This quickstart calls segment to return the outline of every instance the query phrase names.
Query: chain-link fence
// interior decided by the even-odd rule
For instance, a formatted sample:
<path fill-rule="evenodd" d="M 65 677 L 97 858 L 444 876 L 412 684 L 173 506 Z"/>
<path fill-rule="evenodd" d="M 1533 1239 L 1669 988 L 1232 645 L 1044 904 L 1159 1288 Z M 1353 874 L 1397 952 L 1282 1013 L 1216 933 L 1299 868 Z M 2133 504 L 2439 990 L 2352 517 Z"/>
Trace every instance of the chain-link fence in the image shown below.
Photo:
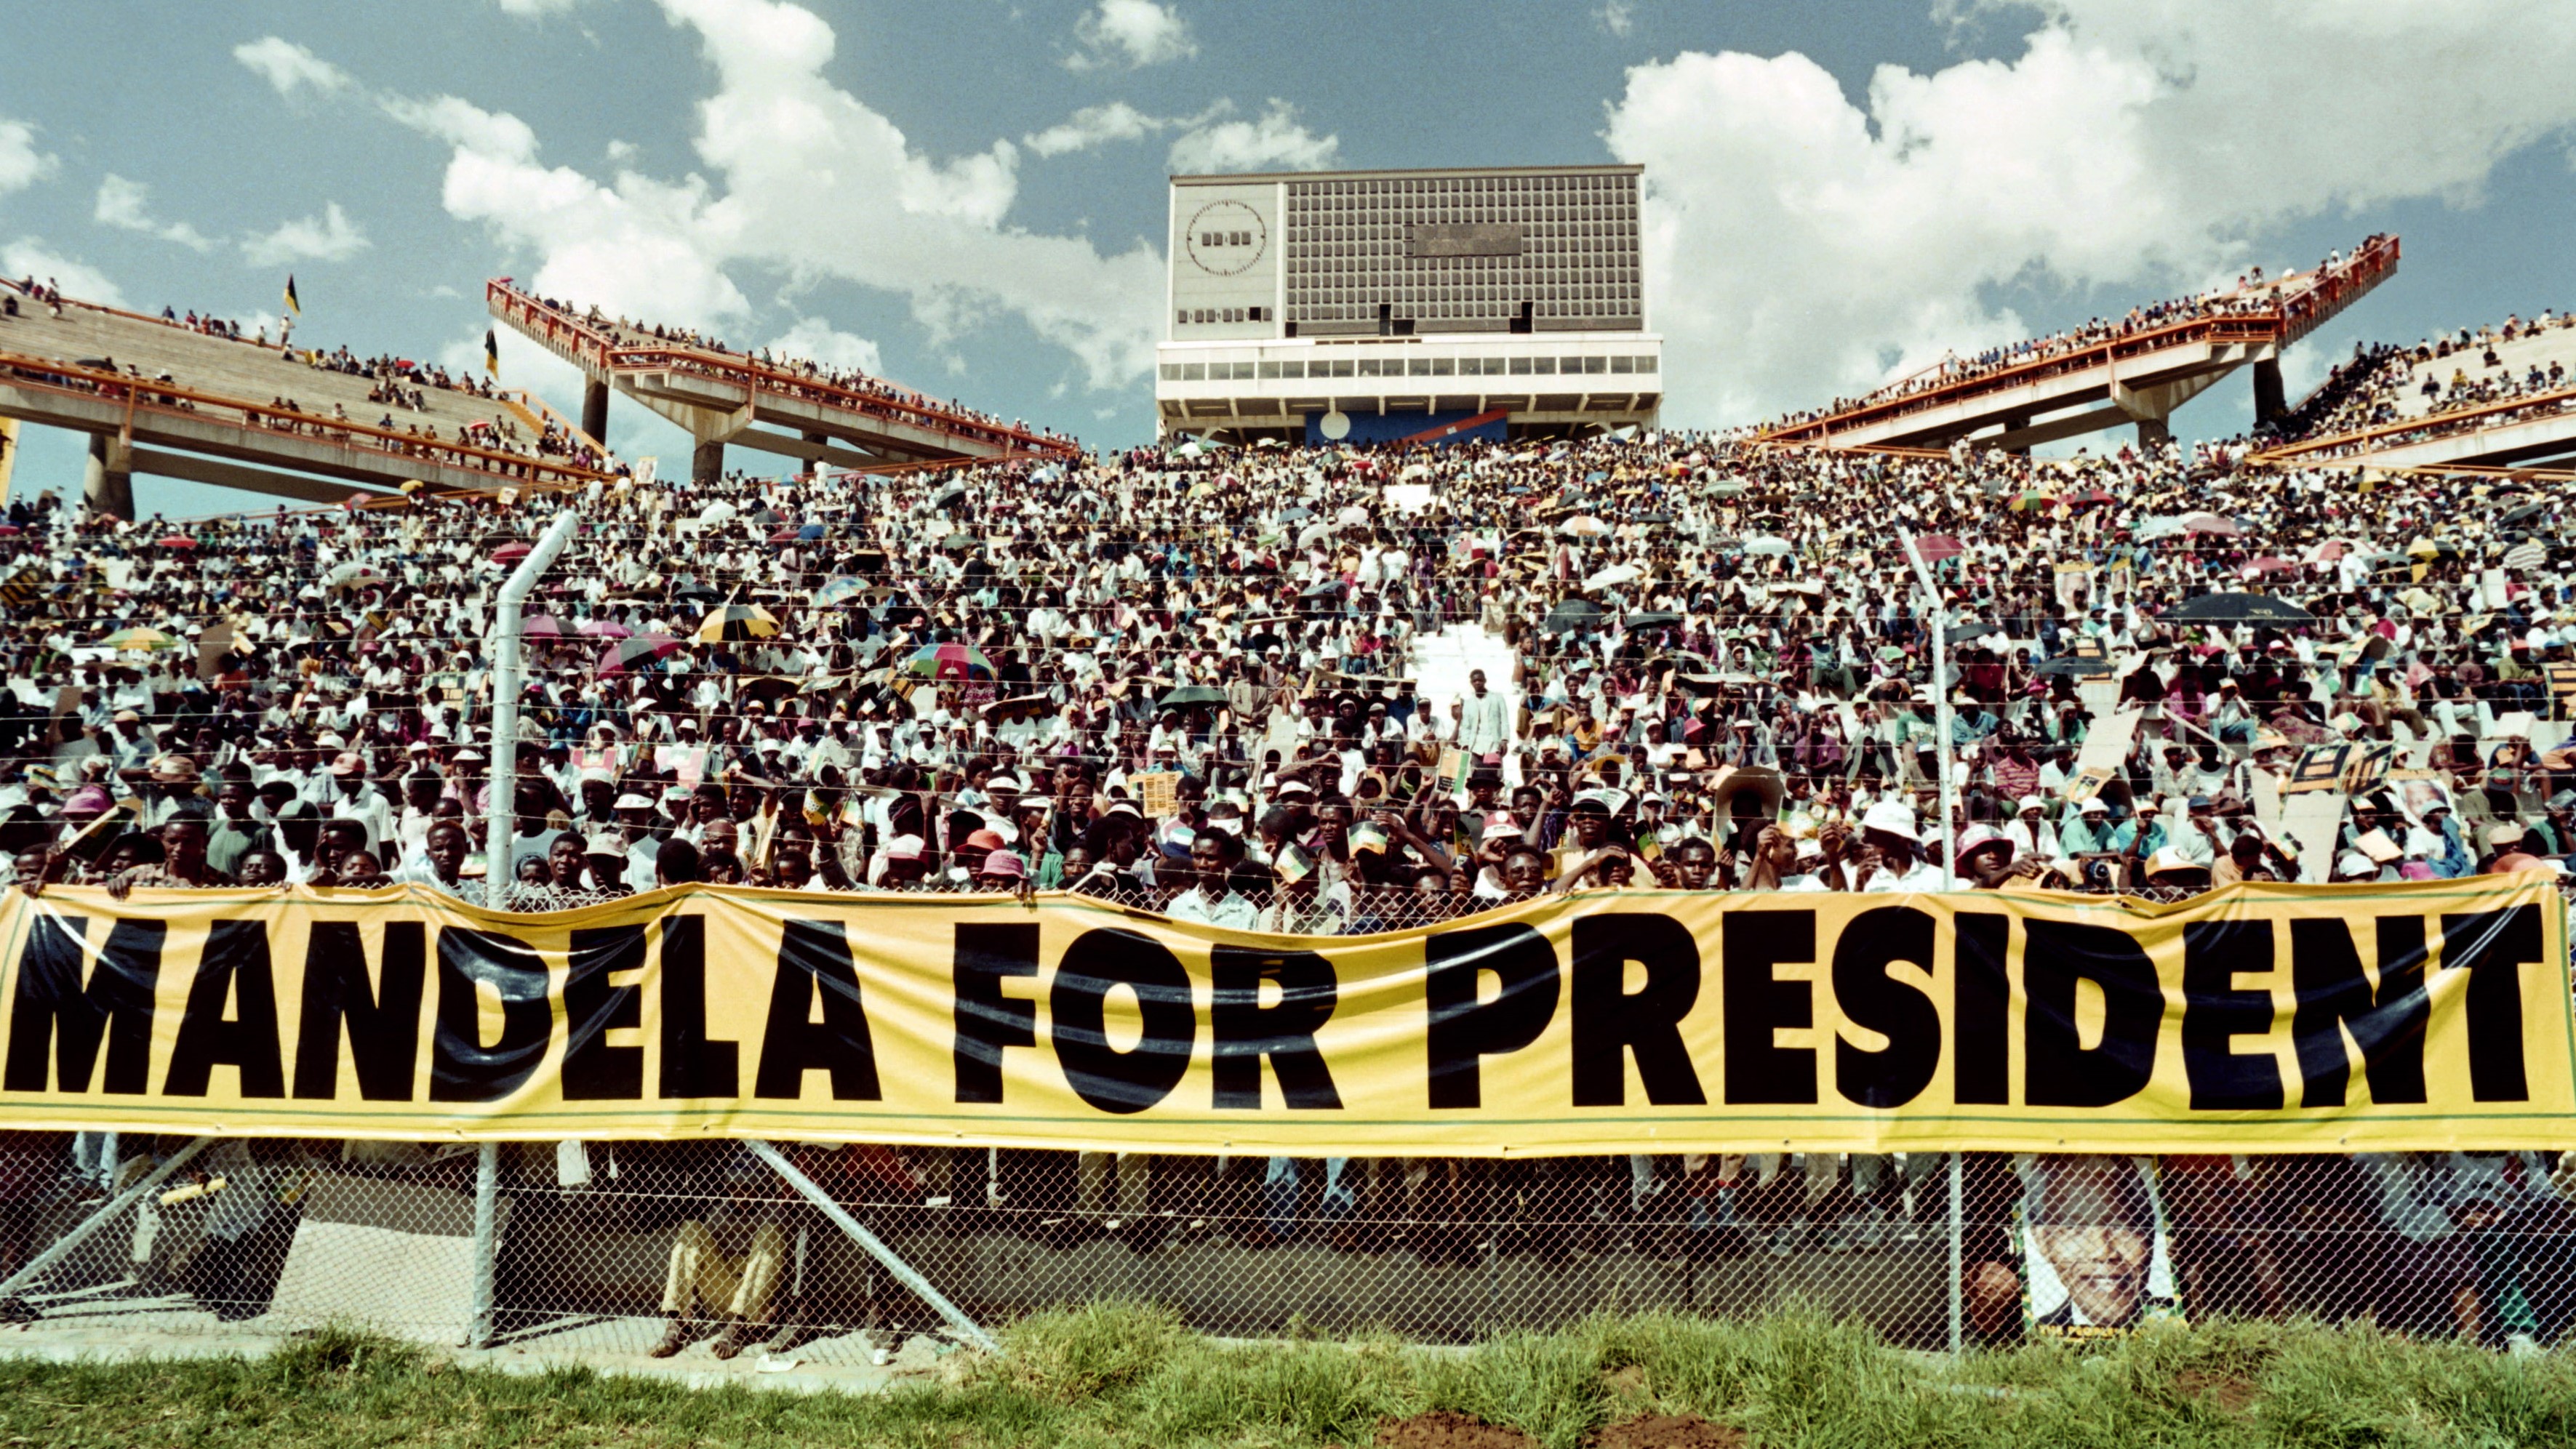
<path fill-rule="evenodd" d="M 1312 1159 L 793 1144 L 589 1142 L 448 1145 L 18 1133 L 8 1136 L 6 1315 L 42 1329 L 97 1334 L 355 1324 L 434 1343 L 512 1345 L 550 1355 L 791 1355 L 817 1363 L 876 1361 L 917 1338 L 929 1354 L 1030 1311 L 1109 1298 L 1158 1302 L 1208 1333 L 1254 1337 L 1375 1332 L 1446 1344 L 1618 1310 L 1746 1317 L 1797 1299 L 1870 1324 L 1896 1344 L 1932 1349 L 2117 1333 L 2149 1318 L 2319 1318 L 2495 1347 L 2554 1344 L 2576 1328 L 2576 1155 L 2464 1154 L 2141 1158 L 1964 1154 Z"/>

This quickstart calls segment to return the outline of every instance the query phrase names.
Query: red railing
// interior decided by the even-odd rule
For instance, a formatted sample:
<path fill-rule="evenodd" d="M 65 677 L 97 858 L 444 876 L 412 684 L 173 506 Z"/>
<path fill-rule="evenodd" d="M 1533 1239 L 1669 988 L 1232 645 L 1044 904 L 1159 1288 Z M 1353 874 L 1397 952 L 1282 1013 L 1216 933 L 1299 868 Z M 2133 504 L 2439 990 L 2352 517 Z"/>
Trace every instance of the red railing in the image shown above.
<path fill-rule="evenodd" d="M 474 473 L 502 482 L 550 488 L 578 487 L 609 475 L 578 466 L 471 444 L 436 439 L 213 394 L 196 389 L 0 351 L 0 382 L 59 395 L 92 398 L 125 405 L 128 419 L 145 415 L 208 422 L 252 432 L 289 435 L 383 459 L 405 459 Z M 391 471 L 378 462 L 368 471 Z"/>
<path fill-rule="evenodd" d="M 731 383 L 756 394 L 778 396 L 918 427 L 946 436 L 1008 451 L 1069 458 L 1079 453 L 1075 443 L 964 415 L 929 403 L 873 390 L 840 385 L 730 353 L 662 340 L 633 344 L 553 308 L 502 278 L 487 283 L 487 301 L 493 314 L 562 355 L 596 373 L 680 371 Z"/>
<path fill-rule="evenodd" d="M 2254 462 L 2288 463 L 2412 445 L 2451 436 L 2562 415 L 2576 407 L 2576 387 L 2570 387 L 2492 401 L 2448 412 L 2430 413 L 2273 448 L 2251 455 Z"/>
<path fill-rule="evenodd" d="M 2206 315 L 2074 347 L 1919 390 L 1869 401 L 1823 416 L 1779 425 L 1759 435 L 1764 442 L 1821 443 L 1834 435 L 2179 346 L 2241 341 L 2288 344 L 2308 334 L 2391 273 L 2399 260 L 2398 237 L 2374 237 L 2331 274 L 2319 269 L 2282 286 L 2277 303 L 2234 313 Z"/>

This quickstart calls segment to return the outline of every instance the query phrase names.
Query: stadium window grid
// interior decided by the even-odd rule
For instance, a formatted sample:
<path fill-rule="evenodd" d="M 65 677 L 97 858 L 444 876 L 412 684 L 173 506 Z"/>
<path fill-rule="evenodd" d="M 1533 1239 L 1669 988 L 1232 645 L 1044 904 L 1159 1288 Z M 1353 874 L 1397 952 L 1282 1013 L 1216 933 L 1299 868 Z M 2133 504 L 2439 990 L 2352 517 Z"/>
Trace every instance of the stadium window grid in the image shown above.
<path fill-rule="evenodd" d="M 1619 176 L 1413 178 L 1291 184 L 1288 238 L 1289 321 L 1367 321 L 1380 301 L 1398 318 L 1509 318 L 1527 300 L 1538 317 L 1627 317 L 1639 314 L 1634 177 Z M 1528 251 L 1517 257 L 1402 258 L 1403 229 L 1414 224 L 1521 222 Z M 1421 264 L 1422 270 L 1398 267 L 1398 260 Z"/>

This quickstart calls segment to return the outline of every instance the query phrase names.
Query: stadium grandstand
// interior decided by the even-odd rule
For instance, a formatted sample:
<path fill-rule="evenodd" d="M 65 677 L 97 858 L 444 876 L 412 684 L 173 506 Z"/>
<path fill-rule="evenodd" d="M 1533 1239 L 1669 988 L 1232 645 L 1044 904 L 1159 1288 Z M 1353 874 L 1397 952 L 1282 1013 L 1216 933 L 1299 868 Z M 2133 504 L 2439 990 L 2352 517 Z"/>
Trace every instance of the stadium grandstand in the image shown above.
<path fill-rule="evenodd" d="M 2399 883 L 2576 864 L 2576 555 L 2565 492 L 2527 476 L 2397 465 L 2359 488 L 2338 440 L 2498 428 L 2560 396 L 2564 315 L 2356 359 L 2295 409 L 2268 402 L 2262 436 L 2181 447 L 2160 430 L 2178 401 L 2290 345 L 2394 272 L 2393 236 L 2318 267 L 2002 350 L 1736 437 L 1657 430 L 1635 358 L 1656 351 L 1617 249 L 1505 248 L 1632 233 L 1618 172 L 1562 193 L 1460 190 L 1454 216 L 1355 207 L 1395 297 L 1297 300 L 1298 317 L 1184 320 L 1164 359 L 1250 349 L 1224 415 L 1271 431 L 1109 452 L 894 387 L 491 285 L 493 315 L 584 369 L 580 422 L 415 361 L 288 349 L 202 318 L 134 316 L 17 288 L 0 314 L 0 414 L 107 439 L 84 508 L 13 496 L 0 529 L 0 864 L 23 888 L 392 890 L 504 911 L 552 913 L 696 881 L 876 898 L 1061 891 L 1227 930 L 1324 937 L 1428 926 L 1579 889 L 1915 893 L 2023 887 L 2176 902 L 2233 882 Z M 1896 1340 L 1982 1343 L 2024 1331 L 2009 1155 L 1820 1152 L 1480 1160 L 871 1147 L 838 1198 L 987 1315 L 1131 1292 L 1228 1334 L 1385 1329 L 1445 1343 L 1639 1302 L 1701 1313 L 1810 1295 Z M 2170 1276 L 2211 1313 L 2284 1320 L 2333 1312 L 2468 1345 L 2576 1338 L 2576 1233 L 2547 1154 L 2172 1159 Z M 114 1265 L 30 1256 L 0 1310 L 40 1344 L 111 1311 L 156 1328 L 337 1320 L 357 1291 L 391 1322 L 465 1276 L 461 1159 L 283 1138 L 224 1146 L 239 1221 Z M 700 1336 L 679 1203 L 752 1200 L 724 1143 L 595 1142 L 480 1158 L 485 1300 L 525 1341 L 678 1356 Z M 1292 320 L 1307 351 L 1452 347 L 1505 387 L 1543 356 L 1631 356 L 1582 377 L 1621 408 L 1540 419 L 1518 435 L 1386 374 L 1289 428 L 1260 369 Z M 711 1354 L 838 1343 L 905 1307 L 865 1267 L 827 1266 L 797 1226 L 735 1261 Z M 120 468 L 358 506 L 201 521 L 130 520 Z M 87 1210 L 145 1171 L 70 1135 L 17 1134 L 16 1176 Z M 702 446 L 686 474 L 642 481 L 599 451 L 610 390 L 686 427 Z M 1419 284 L 1393 261 L 1408 245 L 1565 290 L 1545 342 L 1517 282 Z M 2064 460 L 2028 448 L 2122 419 L 2140 441 Z M 400 1193 L 443 1223 L 433 1255 L 376 1206 Z M 1381 418 L 1386 440 L 1307 441 L 1326 411 Z M 724 467 L 734 444 L 817 464 L 773 479 Z M 2332 1188 L 2335 1236 L 2292 1226 Z M 267 1228 L 333 1209 L 337 1238 Z M 373 1243 L 344 1279 L 313 1263 Z"/>
<path fill-rule="evenodd" d="M 849 468 L 1020 457 L 1065 458 L 1077 451 L 1071 439 L 973 411 L 956 402 L 941 403 L 879 379 L 828 369 L 810 361 L 733 351 L 695 331 L 632 321 L 529 294 L 506 279 L 494 279 L 485 288 L 491 316 L 581 370 L 585 380 L 582 426 L 593 437 L 604 433 L 611 389 L 624 394 L 692 435 L 692 477 L 710 482 L 724 473 L 724 450 L 729 444 Z"/>
<path fill-rule="evenodd" d="M 2279 428 L 2257 455 L 2265 461 L 2298 467 L 2324 463 L 2391 468 L 2435 466 L 2513 468 L 2570 464 L 2576 453 L 2576 314 L 2542 312 L 2529 320 L 2511 316 L 2501 324 L 2420 342 L 2411 348 L 2389 345 L 2361 349 Z"/>
<path fill-rule="evenodd" d="M 2256 418 L 2266 421 L 2284 410 L 2280 354 L 2396 272 L 2401 247 L 2395 236 L 2372 236 L 2347 256 L 2334 254 L 2314 269 L 2266 280 L 2257 268 L 2234 288 L 2142 306 L 2124 316 L 1965 358 L 1955 357 L 1869 393 L 1784 419 L 1762 434 L 1774 442 L 1829 446 L 1943 446 L 1960 441 L 2009 452 L 2132 424 L 2142 445 L 2154 446 L 2170 438 L 2172 412 L 2242 367 L 2253 371 Z"/>
<path fill-rule="evenodd" d="M 145 472 L 310 503 L 328 503 L 425 486 L 445 492 L 579 486 L 606 473 L 603 449 L 528 392 L 495 388 L 418 360 L 288 346 L 215 319 L 167 309 L 158 318 L 71 298 L 30 278 L 0 285 L 0 417 L 88 434 L 91 456 L 83 495 L 91 506 L 119 518 L 133 516 L 132 474 Z"/>

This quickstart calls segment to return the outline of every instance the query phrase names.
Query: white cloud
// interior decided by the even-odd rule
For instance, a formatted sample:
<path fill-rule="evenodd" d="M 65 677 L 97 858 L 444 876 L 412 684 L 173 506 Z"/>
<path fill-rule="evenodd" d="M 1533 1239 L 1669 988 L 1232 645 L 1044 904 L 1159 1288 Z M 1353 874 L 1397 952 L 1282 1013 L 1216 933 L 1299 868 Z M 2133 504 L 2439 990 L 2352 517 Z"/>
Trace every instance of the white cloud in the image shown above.
<path fill-rule="evenodd" d="M 1023 138 L 1023 145 L 1036 156 L 1049 157 L 1083 150 L 1109 142 L 1138 140 L 1173 123 L 1146 115 L 1124 101 L 1078 109 L 1066 121 Z"/>
<path fill-rule="evenodd" d="M 1632 0 L 1605 0 L 1594 12 L 1597 23 L 1609 34 L 1619 37 L 1628 36 L 1634 28 L 1635 16 Z"/>
<path fill-rule="evenodd" d="M 1161 258 L 1145 241 L 1107 257 L 1088 239 L 1032 233 L 1006 221 L 1017 194 L 1018 147 L 1007 141 L 945 161 L 921 153 L 889 119 L 823 78 L 836 42 L 831 28 L 807 9 L 777 0 L 660 0 L 670 22 L 697 32 L 716 82 L 697 110 L 696 153 L 708 174 L 663 181 L 623 167 L 606 180 L 541 162 L 535 133 L 514 117 L 485 112 L 458 98 L 388 103 L 388 113 L 452 146 L 441 197 L 450 215 L 484 225 L 528 262 L 520 276 L 539 291 L 624 313 L 708 328 L 749 322 L 752 306 L 726 272 L 736 262 L 784 271 L 794 284 L 836 279 L 902 294 L 936 346 L 1005 315 L 1076 356 L 1094 388 L 1129 384 L 1149 370 L 1162 287 Z"/>
<path fill-rule="evenodd" d="M 1069 69 L 1084 70 L 1112 66 L 1137 68 L 1194 57 L 1199 51 L 1186 22 L 1173 10 L 1152 0 L 1103 0 L 1077 23 L 1076 36 L 1084 48 L 1065 59 Z"/>
<path fill-rule="evenodd" d="M 28 123 L 0 117 L 0 195 L 22 190 L 53 175 L 58 168 L 58 160 L 54 155 L 40 151 L 37 147 L 33 128 Z"/>
<path fill-rule="evenodd" d="M 66 296 L 113 306 L 126 306 L 124 295 L 111 279 L 93 267 L 55 252 L 39 237 L 23 236 L 0 247 L 0 274 L 13 279 L 33 278 L 59 287 Z"/>
<path fill-rule="evenodd" d="M 236 61 L 261 76 L 282 96 L 292 98 L 300 89 L 309 87 L 318 93 L 329 94 L 348 90 L 353 83 L 349 75 L 338 66 L 323 60 L 304 46 L 273 35 L 237 46 L 231 51 Z"/>
<path fill-rule="evenodd" d="M 1274 97 L 1256 120 L 1231 119 L 1200 125 L 1174 140 L 1167 161 L 1176 173 L 1206 173 L 1272 169 L 1309 170 L 1331 167 L 1339 156 L 1337 135 L 1315 136 L 1297 121 L 1294 107 Z"/>
<path fill-rule="evenodd" d="M 500 9 L 506 13 L 521 18 L 540 18 L 568 12 L 580 5 L 583 0 L 495 0 Z"/>
<path fill-rule="evenodd" d="M 217 243 L 186 222 L 162 223 L 149 216 L 147 186 L 110 172 L 103 177 L 94 202 L 93 220 L 99 224 L 154 236 L 202 252 L 211 251 Z"/>
<path fill-rule="evenodd" d="M 765 345 L 774 355 L 797 361 L 810 360 L 834 370 L 856 370 L 876 376 L 882 373 L 880 351 L 875 341 L 836 329 L 822 318 L 806 317 Z"/>
<path fill-rule="evenodd" d="M 269 233 L 246 237 L 241 244 L 245 259 L 251 264 L 265 266 L 301 260 L 344 261 L 372 245 L 335 202 L 331 202 L 321 216 L 287 221 Z"/>
<path fill-rule="evenodd" d="M 1990 289 L 2025 282 L 2147 301 L 2260 261 L 2274 269 L 2317 259 L 2258 254 L 2259 239 L 2294 220 L 2426 196 L 2472 205 L 2497 161 L 2528 144 L 2567 134 L 2576 103 L 2563 78 L 2576 58 L 2576 10 L 2470 0 L 2436 8 L 2316 5 L 2305 0 L 2260 0 L 2216 9 L 2179 0 L 2046 0 L 2017 58 L 1959 63 L 1928 75 L 1882 66 L 1856 107 L 1829 73 L 1803 55 L 1687 54 L 1631 69 L 1625 93 L 1608 106 L 1605 138 L 1616 157 L 1646 165 L 1649 321 L 1668 337 L 1666 375 L 1676 425 L 1732 424 L 1863 389 L 1938 358 L 2027 333 L 2019 318 L 1989 302 Z"/>

